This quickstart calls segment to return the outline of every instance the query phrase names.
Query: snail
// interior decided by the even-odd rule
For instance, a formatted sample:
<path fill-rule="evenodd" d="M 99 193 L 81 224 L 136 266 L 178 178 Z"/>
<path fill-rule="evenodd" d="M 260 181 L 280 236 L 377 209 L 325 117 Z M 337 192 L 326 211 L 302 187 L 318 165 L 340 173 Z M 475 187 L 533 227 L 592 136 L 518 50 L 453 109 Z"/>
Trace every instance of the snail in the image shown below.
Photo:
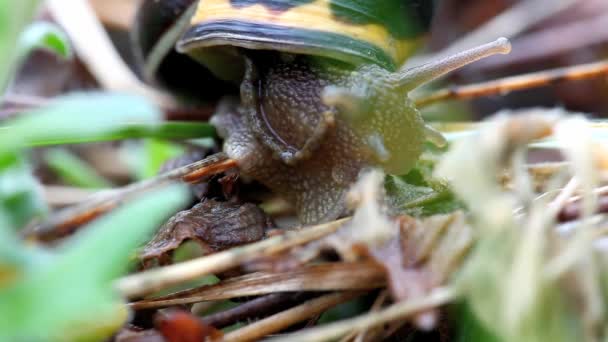
<path fill-rule="evenodd" d="M 143 74 L 150 80 L 159 80 L 159 71 L 165 67 L 171 58 L 190 58 L 187 63 L 197 62 L 199 67 L 180 75 L 190 81 L 197 74 L 202 97 L 230 93 L 229 89 L 239 89 L 238 100 L 223 99 L 211 121 L 224 141 L 223 151 L 236 162 L 242 175 L 260 182 L 293 203 L 301 223 L 313 223 L 331 220 L 344 213 L 344 195 L 365 168 L 379 167 L 392 174 L 403 174 L 410 170 L 418 159 L 427 139 L 441 144 L 441 135 L 428 127 L 408 96 L 409 92 L 422 84 L 479 59 L 498 53 L 509 53 L 509 41 L 504 38 L 432 63 L 409 69 L 400 67 L 416 48 L 423 32 L 417 13 L 409 0 L 250 0 L 158 1 L 148 0 L 142 5 L 135 31 L 135 44 L 145 65 Z M 151 9 L 164 14 L 156 17 L 163 27 L 150 34 L 154 16 Z"/>

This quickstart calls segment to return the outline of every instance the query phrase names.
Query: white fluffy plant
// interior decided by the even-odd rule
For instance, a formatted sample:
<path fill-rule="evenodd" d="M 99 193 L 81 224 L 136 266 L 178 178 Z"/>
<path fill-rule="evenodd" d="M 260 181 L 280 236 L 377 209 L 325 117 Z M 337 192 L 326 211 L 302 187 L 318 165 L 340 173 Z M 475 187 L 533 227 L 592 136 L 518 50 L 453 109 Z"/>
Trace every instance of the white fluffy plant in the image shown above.
<path fill-rule="evenodd" d="M 521 112 L 503 111 L 482 125 L 478 133 L 456 142 L 438 166 L 436 175 L 449 179 L 457 195 L 464 200 L 470 211 L 470 218 L 478 236 L 478 241 L 468 261 L 456 281 L 456 285 L 476 318 L 484 328 L 501 341 L 550 341 L 599 340 L 603 334 L 602 328 L 605 317 L 604 306 L 605 302 L 600 287 L 600 270 L 596 260 L 598 250 L 592 247 L 598 235 L 598 226 L 589 219 L 597 205 L 595 190 L 601 180 L 600 173 L 605 165 L 606 151 L 593 137 L 592 124 L 580 115 L 570 115 L 562 110 L 531 109 Z M 551 147 L 560 148 L 570 167 L 557 172 L 547 184 L 548 188 L 557 190 L 542 194 L 535 194 L 527 168 L 526 159 L 529 144 L 551 137 Z M 559 234 L 557 215 L 565 204 L 576 195 L 582 196 L 583 209 L 581 218 L 573 224 L 569 234 Z M 512 176 L 512 187 L 508 190 L 498 182 L 498 175 L 506 169 Z"/>

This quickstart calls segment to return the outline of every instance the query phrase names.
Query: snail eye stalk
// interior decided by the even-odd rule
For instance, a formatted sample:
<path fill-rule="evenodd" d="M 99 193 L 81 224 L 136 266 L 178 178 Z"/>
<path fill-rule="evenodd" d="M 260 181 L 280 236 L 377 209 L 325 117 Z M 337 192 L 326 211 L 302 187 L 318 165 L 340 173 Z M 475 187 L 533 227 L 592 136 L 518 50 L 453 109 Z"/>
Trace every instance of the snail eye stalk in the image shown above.
<path fill-rule="evenodd" d="M 498 54 L 508 54 L 511 50 L 511 44 L 507 38 L 500 38 L 492 42 L 479 46 L 440 60 L 409 69 L 398 71 L 395 75 L 398 86 L 408 91 L 412 90 L 422 85 L 476 61 Z"/>
<path fill-rule="evenodd" d="M 351 120 L 357 120 L 363 118 L 372 111 L 370 102 L 374 96 L 379 96 L 397 92 L 401 94 L 405 94 L 423 84 L 445 75 L 450 72 L 484 58 L 499 54 L 508 54 L 511 50 L 511 45 L 507 38 L 500 38 L 491 42 L 440 60 L 409 69 L 403 69 L 393 73 L 388 72 L 380 68 L 366 67 L 359 69 L 351 75 L 348 86 L 329 85 L 324 88 L 322 94 L 322 102 L 330 107 L 335 109 L 343 116 Z M 435 137 L 438 134 L 430 134 Z"/>

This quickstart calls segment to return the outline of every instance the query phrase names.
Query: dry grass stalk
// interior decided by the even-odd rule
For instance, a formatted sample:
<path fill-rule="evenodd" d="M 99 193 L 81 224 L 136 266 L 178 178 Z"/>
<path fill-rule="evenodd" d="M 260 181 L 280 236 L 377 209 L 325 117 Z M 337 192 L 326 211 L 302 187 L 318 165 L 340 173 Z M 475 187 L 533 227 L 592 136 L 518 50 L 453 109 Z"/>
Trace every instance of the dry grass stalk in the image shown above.
<path fill-rule="evenodd" d="M 276 342 L 309 342 L 326 341 L 336 339 L 354 331 L 361 331 L 382 325 L 383 324 L 411 317 L 418 313 L 432 309 L 445 304 L 453 300 L 458 296 L 454 289 L 445 287 L 436 289 L 427 296 L 397 303 L 377 312 L 373 312 L 350 319 L 340 321 L 304 331 L 270 340 Z"/>
<path fill-rule="evenodd" d="M 258 339 L 283 330 L 294 324 L 318 315 L 335 306 L 353 299 L 365 293 L 357 291 L 358 292 L 345 292 L 332 294 L 313 299 L 295 307 L 271 316 L 225 335 L 223 341 L 226 342 L 234 341 L 235 342 L 260 340 Z"/>
<path fill-rule="evenodd" d="M 63 186 L 47 185 L 43 187 L 45 200 L 50 206 L 55 207 L 61 207 L 78 203 L 82 202 L 86 200 L 95 193 L 95 190 L 73 187 Z"/>
<path fill-rule="evenodd" d="M 204 276 L 221 272 L 263 256 L 271 255 L 321 238 L 333 233 L 343 226 L 350 219 L 344 219 L 288 232 L 282 235 L 269 238 L 265 240 L 185 262 L 132 275 L 122 278 L 116 283 L 116 287 L 122 295 L 128 298 L 143 296 L 178 284 Z"/>
<path fill-rule="evenodd" d="M 306 266 L 291 271 L 276 273 L 255 273 L 230 279 L 217 284 L 180 292 L 166 296 L 132 303 L 131 307 L 135 309 L 145 309 L 188 304 L 204 301 L 210 301 L 283 292 L 353 290 L 365 290 L 381 287 L 386 284 L 384 270 L 375 263 L 371 262 L 361 262 L 359 263 L 336 263 Z"/>
<path fill-rule="evenodd" d="M 131 184 L 119 189 L 104 192 L 95 196 L 89 200 L 72 207 L 67 208 L 52 215 L 45 221 L 38 225 L 27 230 L 26 234 L 29 238 L 48 241 L 62 236 L 64 231 L 70 231 L 94 219 L 139 194 L 175 181 L 183 180 L 183 177 L 196 173 L 200 174 L 210 167 L 217 171 L 217 169 L 213 167 L 219 163 L 223 163 L 229 160 L 226 155 L 222 153 L 218 153 L 197 162 L 176 169 L 147 180 Z"/>

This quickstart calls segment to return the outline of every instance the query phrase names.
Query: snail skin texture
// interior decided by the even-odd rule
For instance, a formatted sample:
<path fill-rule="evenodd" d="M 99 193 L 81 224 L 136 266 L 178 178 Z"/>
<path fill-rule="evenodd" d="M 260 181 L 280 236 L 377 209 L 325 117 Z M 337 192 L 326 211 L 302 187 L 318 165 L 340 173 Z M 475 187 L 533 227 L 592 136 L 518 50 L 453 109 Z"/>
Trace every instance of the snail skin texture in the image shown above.
<path fill-rule="evenodd" d="M 225 140 L 223 149 L 238 165 L 242 176 L 258 181 L 293 204 L 302 223 L 314 223 L 332 220 L 345 212 L 343 196 L 364 169 L 378 167 L 391 174 L 404 174 L 412 168 L 420 155 L 425 141 L 442 142 L 441 135 L 427 127 L 408 95 L 413 88 L 476 60 L 498 53 L 507 53 L 511 46 L 504 38 L 439 61 L 407 70 L 400 68 L 416 49 L 424 37 L 429 17 L 423 13 L 433 4 L 412 0 L 144 0 L 137 15 L 133 36 L 135 54 L 140 62 L 144 78 L 186 98 L 214 102 L 227 94 L 241 94 L 238 98 L 224 99 L 211 121 Z"/>
<path fill-rule="evenodd" d="M 260 182 L 293 203 L 303 224 L 332 220 L 344 212 L 344 195 L 364 168 L 381 167 L 388 173 L 403 174 L 409 171 L 419 157 L 426 140 L 438 141 L 438 134 L 426 126 L 420 114 L 407 95 L 410 91 L 422 84 L 479 59 L 498 53 L 506 54 L 511 50 L 507 39 L 501 38 L 496 41 L 441 60 L 411 69 L 393 72 L 373 64 L 366 64 L 356 67 L 321 57 L 284 54 L 274 52 L 256 51 L 245 53 L 245 75 L 241 84 L 241 100 L 225 100 L 212 120 L 224 142 L 224 152 L 237 161 L 242 174 Z"/>

